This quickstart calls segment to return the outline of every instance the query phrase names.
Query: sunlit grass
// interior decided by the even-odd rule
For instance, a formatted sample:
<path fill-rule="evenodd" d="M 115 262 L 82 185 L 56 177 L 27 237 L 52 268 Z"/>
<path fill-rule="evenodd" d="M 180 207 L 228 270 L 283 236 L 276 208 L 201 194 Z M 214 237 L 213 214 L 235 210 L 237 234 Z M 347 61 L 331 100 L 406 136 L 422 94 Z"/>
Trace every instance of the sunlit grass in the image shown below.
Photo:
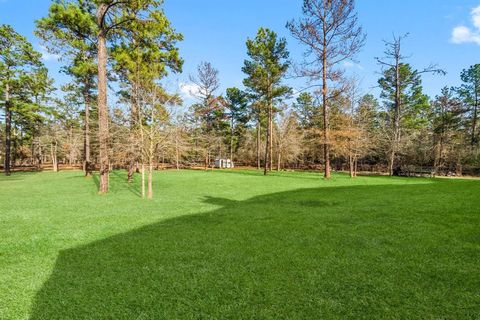
<path fill-rule="evenodd" d="M 117 171 L 111 174 L 111 193 L 105 196 L 97 196 L 95 178 L 84 178 L 80 172 L 21 174 L 0 178 L 0 319 L 258 319 L 383 318 L 474 318 L 480 316 L 480 185 L 478 181 L 361 177 L 353 180 L 341 174 L 326 182 L 318 173 L 277 172 L 266 178 L 258 171 L 164 171 L 155 174 L 154 200 L 140 200 L 138 176 L 131 186 L 125 182 L 125 172 Z"/>

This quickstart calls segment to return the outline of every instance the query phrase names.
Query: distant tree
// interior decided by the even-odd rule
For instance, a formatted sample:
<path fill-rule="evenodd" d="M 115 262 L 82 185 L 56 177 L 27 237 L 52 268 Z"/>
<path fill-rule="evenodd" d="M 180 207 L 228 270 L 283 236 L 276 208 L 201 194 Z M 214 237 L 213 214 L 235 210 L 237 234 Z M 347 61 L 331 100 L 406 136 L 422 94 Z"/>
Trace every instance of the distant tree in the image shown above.
<path fill-rule="evenodd" d="M 379 105 L 377 100 L 370 94 L 360 96 L 358 89 L 358 82 L 353 78 L 347 92 L 348 116 L 347 127 L 348 135 L 348 154 L 350 177 L 356 177 L 358 173 L 358 163 L 360 159 L 370 156 L 370 160 L 375 157 L 375 150 L 378 146 L 378 111 Z"/>
<path fill-rule="evenodd" d="M 358 169 L 358 161 L 361 159 L 371 164 L 376 163 L 383 160 L 384 154 L 380 154 L 379 151 L 380 134 L 381 134 L 379 118 L 379 101 L 371 94 L 365 94 L 359 100 L 357 109 L 354 116 L 354 123 L 359 128 L 361 135 L 359 138 L 360 142 L 358 152 L 358 157 L 355 162 L 355 169 Z"/>
<path fill-rule="evenodd" d="M 80 116 L 83 103 L 81 92 L 78 91 L 79 88 L 74 84 L 70 83 L 62 86 L 62 97 L 54 98 L 52 102 L 55 106 L 54 111 L 54 121 L 50 120 L 52 124 L 63 130 L 55 135 L 63 146 L 64 153 L 69 165 L 74 165 L 77 161 L 78 157 L 81 153 L 82 139 L 80 134 L 81 128 Z"/>
<path fill-rule="evenodd" d="M 478 116 L 480 105 L 480 64 L 475 64 L 467 69 L 463 70 L 461 74 L 461 79 L 463 83 L 457 90 L 463 102 L 466 107 L 469 118 L 470 126 L 470 144 L 472 148 L 478 145 L 479 138 L 478 129 Z"/>
<path fill-rule="evenodd" d="M 233 162 L 234 156 L 235 142 L 238 149 L 238 147 L 241 130 L 245 128 L 249 120 L 248 107 L 248 97 L 246 93 L 237 88 L 228 88 L 226 91 L 225 104 L 227 115 L 230 120 L 230 138 L 229 136 L 230 144 L 230 158 Z"/>
<path fill-rule="evenodd" d="M 281 116 L 275 128 L 274 133 L 276 145 L 275 147 L 276 153 L 277 171 L 281 171 L 285 163 L 296 161 L 301 152 L 302 134 L 298 129 L 298 124 L 296 116 L 292 113 L 288 113 Z"/>
<path fill-rule="evenodd" d="M 321 143 L 323 133 L 321 131 L 323 124 L 321 107 L 318 102 L 318 95 L 308 92 L 301 92 L 292 104 L 292 109 L 297 118 L 299 128 L 303 131 L 302 138 L 302 156 L 300 159 L 302 163 L 301 165 L 306 165 L 307 162 L 311 165 L 320 161 L 322 157 L 320 150 L 323 146 Z"/>
<path fill-rule="evenodd" d="M 181 159 L 185 156 L 191 148 L 189 138 L 190 138 L 189 134 L 188 129 L 185 124 L 188 121 L 181 116 L 177 116 L 176 119 L 173 119 L 170 124 L 168 137 L 169 139 L 169 148 L 174 156 L 174 165 L 177 170 L 181 169 L 180 168 L 180 163 Z"/>
<path fill-rule="evenodd" d="M 434 174 L 438 174 L 440 168 L 444 167 L 449 156 L 454 156 L 457 161 L 456 164 L 458 164 L 458 156 L 461 156 L 461 152 L 454 152 L 459 149 L 455 146 L 462 140 L 458 138 L 462 128 L 462 112 L 463 114 L 462 104 L 460 100 L 454 96 L 454 91 L 445 86 L 440 93 L 442 94 L 436 97 L 432 104 L 432 122 L 434 149 Z"/>
<path fill-rule="evenodd" d="M 308 47 L 306 57 L 299 74 L 308 77 L 312 83 L 321 79 L 323 116 L 323 134 L 325 169 L 325 178 L 330 178 L 330 149 L 329 126 L 329 100 L 333 98 L 330 91 L 330 85 L 341 79 L 342 71 L 340 67 L 344 61 L 352 59 L 358 52 L 364 44 L 365 38 L 362 28 L 358 26 L 357 15 L 355 11 L 355 0 L 304 0 L 302 9 L 304 17 L 297 21 L 293 20 L 287 23 L 287 27 L 295 38 Z"/>
<path fill-rule="evenodd" d="M 358 113 L 360 118 L 359 120 L 362 124 L 369 132 L 374 133 L 378 130 L 378 115 L 379 103 L 377 99 L 371 94 L 364 94 L 360 99 L 359 104 L 359 108 Z"/>
<path fill-rule="evenodd" d="M 242 70 L 248 77 L 242 81 L 252 96 L 258 101 L 265 101 L 265 106 L 267 109 L 267 129 L 264 168 L 264 175 L 271 169 L 273 161 L 272 154 L 273 121 L 275 108 L 274 104 L 283 98 L 291 92 L 291 88 L 282 84 L 282 81 L 289 67 L 289 53 L 286 47 L 286 40 L 282 38 L 278 39 L 277 33 L 265 28 L 260 28 L 257 33 L 255 39 L 248 39 L 246 44 L 247 46 L 247 53 L 250 59 L 245 61 Z"/>
<path fill-rule="evenodd" d="M 378 82 L 382 91 L 381 97 L 386 100 L 386 105 L 390 113 L 391 134 L 388 160 L 389 174 L 393 176 L 395 165 L 395 160 L 401 140 L 402 120 L 404 123 L 410 120 L 410 124 L 418 120 L 417 116 L 421 108 L 428 107 L 428 98 L 422 93 L 421 78 L 422 73 L 444 74 L 444 71 L 432 65 L 426 68 L 421 71 L 415 70 L 408 64 L 403 61 L 407 58 L 402 53 L 402 40 L 406 37 L 394 37 L 392 42 L 385 42 L 386 49 L 385 54 L 385 58 L 376 58 L 377 62 L 382 66 L 383 70 L 382 75 Z M 410 113 L 409 118 L 405 115 Z"/>
<path fill-rule="evenodd" d="M 317 128 L 321 126 L 321 115 L 319 111 L 319 107 L 315 104 L 315 97 L 311 93 L 307 92 L 302 92 L 296 99 L 292 106 L 299 121 L 300 126 L 305 129 Z"/>
<path fill-rule="evenodd" d="M 216 147 L 218 153 L 221 148 L 221 141 L 225 132 L 228 127 L 228 123 L 225 112 L 225 102 L 223 98 L 219 96 L 217 92 L 220 86 L 219 73 L 217 69 L 213 67 L 211 63 L 207 62 L 202 62 L 197 68 L 197 76 L 190 76 L 190 81 L 196 85 L 197 90 L 192 93 L 199 102 L 191 105 L 195 122 L 197 122 L 202 146 L 204 150 L 204 158 L 205 170 L 210 166 L 212 153 Z"/>
<path fill-rule="evenodd" d="M 13 117 L 17 117 L 17 122 L 22 122 L 26 124 L 31 124 L 34 120 L 39 120 L 41 108 L 40 104 L 41 100 L 51 82 L 48 78 L 47 70 L 41 61 L 41 54 L 35 51 L 30 43 L 24 37 L 19 34 L 9 25 L 0 25 L 0 83 L 4 96 L 4 102 L 3 107 L 5 111 L 5 146 L 4 169 L 5 174 L 10 176 L 11 170 L 11 134 Z"/>

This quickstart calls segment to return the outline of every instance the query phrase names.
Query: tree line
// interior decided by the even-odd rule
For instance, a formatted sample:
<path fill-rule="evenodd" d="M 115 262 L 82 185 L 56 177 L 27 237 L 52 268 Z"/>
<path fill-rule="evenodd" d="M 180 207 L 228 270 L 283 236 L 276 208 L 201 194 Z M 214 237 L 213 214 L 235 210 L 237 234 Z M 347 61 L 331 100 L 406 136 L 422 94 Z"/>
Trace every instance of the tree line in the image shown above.
<path fill-rule="evenodd" d="M 57 172 L 60 164 L 82 167 L 87 177 L 96 169 L 99 173 L 99 194 L 108 192 L 110 170 L 117 168 L 127 169 L 129 183 L 137 172 L 141 175 L 142 197 L 153 198 L 152 173 L 157 167 L 211 167 L 215 158 L 230 158 L 238 165 L 258 167 L 266 174 L 272 170 L 295 169 L 322 169 L 327 179 L 333 170 L 348 170 L 353 178 L 359 170 L 380 171 L 394 175 L 418 168 L 427 168 L 433 174 L 478 174 L 479 154 L 478 112 L 480 88 L 480 63 L 467 68 L 459 75 L 462 83 L 459 87 L 446 86 L 433 99 L 423 92 L 422 75 L 426 73 L 441 75 L 445 72 L 434 65 L 417 67 L 410 64 L 402 46 L 407 36 L 394 37 L 384 43 L 385 49 L 376 60 L 378 64 L 380 96 L 362 93 L 358 79 L 345 74 L 345 62 L 353 60 L 365 43 L 366 35 L 359 23 L 353 0 L 303 0 L 302 16 L 286 23 L 286 28 L 305 49 L 303 59 L 292 61 L 286 40 L 267 28 L 260 28 L 256 35 L 246 41 L 247 58 L 242 68 L 244 88 L 230 88 L 221 93 L 220 72 L 209 62 L 202 62 L 190 79 L 195 88 L 191 93 L 197 101 L 186 107 L 180 95 L 165 84 L 168 75 L 181 73 L 183 64 L 178 47 L 184 37 L 175 30 L 164 13 L 162 0 L 57 0 L 52 2 L 47 15 L 36 21 L 35 33 L 49 53 L 58 55 L 71 82 L 55 88 L 38 51 L 9 25 L 0 25 L 0 91 L 5 124 L 1 128 L 4 173 L 9 176 L 13 167 L 24 166 L 39 167 L 48 163 Z M 293 88 L 286 84 L 289 77 L 305 78 L 307 87 Z M 115 93 L 109 104 L 109 89 Z"/>

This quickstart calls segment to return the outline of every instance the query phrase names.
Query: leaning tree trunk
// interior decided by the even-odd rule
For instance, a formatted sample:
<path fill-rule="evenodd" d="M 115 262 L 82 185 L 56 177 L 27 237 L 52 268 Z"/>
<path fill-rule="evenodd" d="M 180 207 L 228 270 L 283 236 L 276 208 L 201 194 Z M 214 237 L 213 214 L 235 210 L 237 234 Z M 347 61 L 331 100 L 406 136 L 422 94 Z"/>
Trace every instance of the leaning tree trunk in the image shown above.
<path fill-rule="evenodd" d="M 358 158 L 357 154 L 354 158 L 354 177 L 357 177 L 358 169 Z"/>
<path fill-rule="evenodd" d="M 98 85 L 98 121 L 99 151 L 100 173 L 100 178 L 99 193 L 103 194 L 108 192 L 109 182 L 109 166 L 108 143 L 108 137 L 109 133 L 108 124 L 107 87 L 107 59 L 106 36 L 106 30 L 101 28 L 98 35 Z M 108 9 L 107 4 L 101 3 L 98 8 L 97 15 L 98 25 L 101 26 L 105 15 Z"/>

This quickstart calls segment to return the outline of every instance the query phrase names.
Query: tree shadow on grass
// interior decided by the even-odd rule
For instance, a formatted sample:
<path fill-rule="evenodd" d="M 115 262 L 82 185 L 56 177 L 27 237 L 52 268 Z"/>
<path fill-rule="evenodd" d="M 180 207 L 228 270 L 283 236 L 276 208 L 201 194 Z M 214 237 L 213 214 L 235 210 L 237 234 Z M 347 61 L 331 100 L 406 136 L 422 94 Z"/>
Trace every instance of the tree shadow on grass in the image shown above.
<path fill-rule="evenodd" d="M 114 191 L 128 190 L 128 191 L 136 196 L 141 197 L 140 186 L 136 181 L 136 179 L 135 181 L 136 175 L 134 175 L 134 179 L 135 180 L 128 184 L 127 176 L 127 172 L 124 170 L 113 170 L 115 171 L 111 171 L 110 179 L 111 183 L 112 186 L 113 184 L 113 191 L 116 192 Z"/>
<path fill-rule="evenodd" d="M 478 263 L 480 256 L 477 236 L 476 251 L 468 247 L 479 225 L 478 204 L 479 183 L 463 182 L 453 187 L 447 183 L 434 183 L 427 185 L 351 187 L 306 189 L 260 196 L 243 201 L 209 197 L 204 201 L 221 207 L 213 212 L 171 219 L 86 245 L 60 252 L 51 275 L 35 298 L 31 313 L 31 320 L 44 319 L 306 319 L 339 318 L 463 318 L 480 314 Z M 462 219 L 455 218 L 457 210 L 462 210 Z"/>
<path fill-rule="evenodd" d="M 141 197 L 140 186 L 134 180 L 132 183 L 128 183 L 127 179 L 127 175 L 126 171 L 122 170 L 114 170 L 110 172 L 109 181 L 109 192 L 114 194 L 126 190 L 138 197 Z M 98 173 L 93 173 L 92 179 L 98 191 L 100 184 L 99 177 Z"/>
<path fill-rule="evenodd" d="M 37 171 L 20 171 L 16 172 L 12 171 L 10 175 L 6 176 L 3 171 L 4 170 L 0 170 L 0 183 L 4 182 L 15 181 L 22 181 L 29 177 L 36 175 L 41 172 Z"/>
<path fill-rule="evenodd" d="M 268 173 L 268 177 L 292 178 L 299 179 L 312 179 L 316 180 L 323 179 L 323 172 L 303 171 L 292 172 L 290 171 L 272 171 Z M 222 169 L 216 169 L 210 172 L 218 173 L 222 173 L 239 175 L 248 176 L 254 176 L 263 177 L 264 175 L 263 169 L 259 170 L 251 169 L 252 170 Z"/>

